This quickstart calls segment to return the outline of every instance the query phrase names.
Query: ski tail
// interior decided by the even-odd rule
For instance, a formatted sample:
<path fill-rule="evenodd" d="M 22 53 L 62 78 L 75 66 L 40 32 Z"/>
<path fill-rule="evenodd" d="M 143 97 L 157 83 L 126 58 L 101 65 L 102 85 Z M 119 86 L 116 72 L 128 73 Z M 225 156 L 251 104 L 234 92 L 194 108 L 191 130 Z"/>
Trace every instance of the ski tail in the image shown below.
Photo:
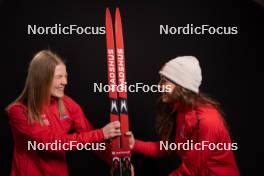
<path fill-rule="evenodd" d="M 121 158 L 122 166 L 122 176 L 130 176 L 131 172 L 131 163 L 130 156 L 131 156 L 129 144 L 129 137 L 124 134 L 128 131 L 129 131 L 128 108 L 127 97 L 127 93 L 126 84 L 127 86 L 126 77 L 125 57 L 124 50 L 123 35 L 122 26 L 122 22 L 119 8 L 116 8 L 115 19 L 115 35 L 116 49 L 117 71 L 118 85 L 122 87 L 121 91 L 118 91 L 119 103 L 120 113 L 121 133 L 122 133 L 121 140 L 121 146 L 123 157 Z"/>

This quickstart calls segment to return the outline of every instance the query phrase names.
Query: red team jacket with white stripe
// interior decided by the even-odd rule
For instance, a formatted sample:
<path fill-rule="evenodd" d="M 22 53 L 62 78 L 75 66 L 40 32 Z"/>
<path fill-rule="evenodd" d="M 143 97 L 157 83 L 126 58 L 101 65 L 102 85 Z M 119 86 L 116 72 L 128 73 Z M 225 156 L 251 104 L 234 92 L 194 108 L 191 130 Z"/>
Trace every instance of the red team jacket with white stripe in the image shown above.
<path fill-rule="evenodd" d="M 209 141 L 204 144 L 215 143 L 213 144 L 223 143 L 230 144 L 231 140 L 227 128 L 226 128 L 222 118 L 216 109 L 209 105 L 204 105 L 199 107 L 195 109 L 191 109 L 181 108 L 181 106 L 177 105 L 178 110 L 178 114 L 176 118 L 176 131 L 175 144 L 184 143 L 191 140 L 195 143 L 205 141 Z M 234 155 L 232 150 L 210 150 L 209 147 L 205 147 L 204 150 L 183 150 L 183 148 L 175 151 L 176 154 L 180 157 L 182 161 L 179 167 L 169 175 L 171 176 L 239 176 L 240 174 L 235 160 Z M 160 142 L 145 142 L 138 140 L 136 140 L 133 151 L 141 153 L 148 156 L 157 157 L 162 157 L 167 155 L 168 153 L 164 148 L 160 148 Z M 219 144 L 220 149 L 223 148 L 223 144 Z M 197 124 L 199 118 L 199 125 Z M 198 128 L 198 135 L 197 132 L 197 127 Z"/>
<path fill-rule="evenodd" d="M 82 143 L 104 142 L 103 130 L 99 129 L 94 130 L 91 124 L 86 118 L 79 105 L 70 98 L 65 95 L 62 99 L 68 114 L 61 118 L 59 118 L 58 109 L 58 99 L 52 98 L 50 105 L 46 107 L 44 112 L 41 117 L 44 118 L 45 125 L 41 125 L 37 123 L 28 124 L 27 107 L 20 103 L 13 104 L 7 111 L 12 132 L 14 141 L 14 145 L 12 166 L 11 175 L 14 176 L 26 176 L 30 175 L 35 176 L 46 175 L 67 176 L 68 174 L 66 158 L 64 149 L 55 151 L 50 149 L 48 150 L 28 150 L 28 141 L 40 143 L 52 143 L 60 140 L 61 143 L 68 143 L 71 141 L 76 141 Z M 66 134 L 72 129 L 75 133 L 71 134 Z M 110 156 L 104 156 L 109 158 Z"/>

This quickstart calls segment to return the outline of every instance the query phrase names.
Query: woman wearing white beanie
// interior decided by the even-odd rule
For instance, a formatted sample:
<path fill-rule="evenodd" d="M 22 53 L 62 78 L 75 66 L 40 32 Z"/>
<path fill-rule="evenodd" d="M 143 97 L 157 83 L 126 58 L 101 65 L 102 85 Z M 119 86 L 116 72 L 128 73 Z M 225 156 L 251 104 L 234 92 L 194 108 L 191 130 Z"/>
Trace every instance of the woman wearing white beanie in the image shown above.
<path fill-rule="evenodd" d="M 201 85 L 202 79 L 201 69 L 198 60 L 192 56 L 184 56 L 169 60 L 160 71 L 161 78 L 160 85 L 171 85 L 171 92 L 162 94 L 158 104 L 157 123 L 157 129 L 164 145 L 165 141 L 171 143 L 179 144 L 177 150 L 167 150 L 160 148 L 162 142 L 146 142 L 138 140 L 135 140 L 132 133 L 128 131 L 127 135 L 131 135 L 130 141 L 130 145 L 133 150 L 142 154 L 154 157 L 159 157 L 169 155 L 176 153 L 181 159 L 182 161 L 179 167 L 175 170 L 171 172 L 170 176 L 209 176 L 213 175 L 226 176 L 235 176 L 240 175 L 232 150 L 237 149 L 236 143 L 232 143 L 227 127 L 223 118 L 223 114 L 217 102 L 199 91 L 199 86 Z M 189 143 L 195 144 L 196 148 L 188 149 L 184 149 L 179 146 L 180 143 Z M 207 144 L 202 148 L 202 144 Z"/>

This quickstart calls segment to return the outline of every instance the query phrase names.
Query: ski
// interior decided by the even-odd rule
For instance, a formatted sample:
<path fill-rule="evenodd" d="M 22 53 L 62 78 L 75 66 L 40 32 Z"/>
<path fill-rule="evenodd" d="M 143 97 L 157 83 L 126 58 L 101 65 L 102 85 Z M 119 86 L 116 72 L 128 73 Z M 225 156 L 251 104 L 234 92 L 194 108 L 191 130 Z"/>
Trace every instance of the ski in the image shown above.
<path fill-rule="evenodd" d="M 131 176 L 131 160 L 130 158 L 131 154 L 129 146 L 129 139 L 125 134 L 129 129 L 128 111 L 127 96 L 127 90 L 125 89 L 126 83 L 125 61 L 123 40 L 122 23 L 119 8 L 116 8 L 115 19 L 115 32 L 114 34 L 112 19 L 111 14 L 109 9 L 107 7 L 106 12 L 106 34 L 107 56 L 108 78 L 108 84 L 111 88 L 111 91 L 109 91 L 110 107 L 110 121 L 114 121 L 119 120 L 121 124 L 121 131 L 122 135 L 112 140 L 112 168 L 111 172 L 113 176 Z M 117 86 L 119 86 L 120 90 L 117 90 Z"/>

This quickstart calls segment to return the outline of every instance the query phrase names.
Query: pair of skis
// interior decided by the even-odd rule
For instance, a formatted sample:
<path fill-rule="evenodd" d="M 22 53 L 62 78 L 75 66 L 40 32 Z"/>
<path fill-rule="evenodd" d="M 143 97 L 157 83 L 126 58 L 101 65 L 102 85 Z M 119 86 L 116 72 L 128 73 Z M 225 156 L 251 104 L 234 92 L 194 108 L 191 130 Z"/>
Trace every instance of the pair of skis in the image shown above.
<path fill-rule="evenodd" d="M 131 176 L 131 160 L 130 158 L 131 154 L 129 144 L 129 137 L 124 135 L 129 129 L 128 111 L 127 100 L 127 93 L 125 88 L 126 82 L 125 62 L 123 38 L 121 17 L 120 12 L 116 7 L 114 31 L 113 29 L 111 13 L 107 7 L 106 12 L 106 33 L 107 55 L 108 79 L 108 84 L 111 89 L 109 92 L 110 104 L 110 120 L 111 122 L 119 120 L 121 124 L 121 130 L 122 136 L 112 139 L 112 171 L 111 169 L 112 176 Z M 120 90 L 116 88 L 119 86 Z"/>

